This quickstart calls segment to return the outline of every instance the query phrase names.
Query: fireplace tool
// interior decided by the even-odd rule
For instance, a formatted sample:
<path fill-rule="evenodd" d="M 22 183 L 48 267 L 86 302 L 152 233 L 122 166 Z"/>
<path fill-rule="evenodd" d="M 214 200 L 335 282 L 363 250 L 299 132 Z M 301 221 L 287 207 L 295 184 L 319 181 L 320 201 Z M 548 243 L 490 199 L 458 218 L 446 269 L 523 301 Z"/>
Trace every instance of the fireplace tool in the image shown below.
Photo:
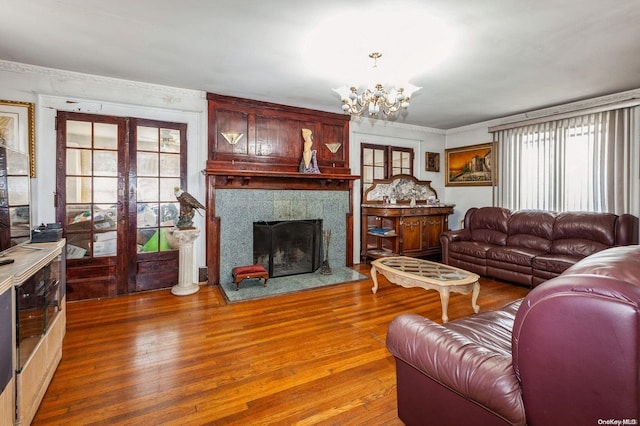
<path fill-rule="evenodd" d="M 322 265 L 320 269 L 320 274 L 327 275 L 333 274 L 331 268 L 329 264 L 328 256 L 328 252 L 331 235 L 331 229 L 327 229 L 322 231 L 323 239 L 323 260 Z"/>

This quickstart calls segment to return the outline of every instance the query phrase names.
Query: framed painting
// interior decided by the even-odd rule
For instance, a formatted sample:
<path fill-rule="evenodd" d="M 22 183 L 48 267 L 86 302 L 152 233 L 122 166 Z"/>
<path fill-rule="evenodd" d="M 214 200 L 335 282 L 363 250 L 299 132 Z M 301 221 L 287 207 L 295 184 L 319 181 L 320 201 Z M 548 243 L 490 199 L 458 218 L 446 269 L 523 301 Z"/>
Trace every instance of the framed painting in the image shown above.
<path fill-rule="evenodd" d="M 10 150 L 16 153 L 26 155 L 29 159 L 29 173 L 30 177 L 35 177 L 35 134 L 34 103 L 0 100 L 0 147 Z"/>
<path fill-rule="evenodd" d="M 438 172 L 440 171 L 440 154 L 438 153 L 430 152 L 426 152 L 425 157 L 425 171 Z"/>
<path fill-rule="evenodd" d="M 445 186 L 492 186 L 496 178 L 496 167 L 495 154 L 496 146 L 495 142 L 481 144 L 449 149 L 445 149 L 445 167 L 446 171 L 445 182 Z"/>

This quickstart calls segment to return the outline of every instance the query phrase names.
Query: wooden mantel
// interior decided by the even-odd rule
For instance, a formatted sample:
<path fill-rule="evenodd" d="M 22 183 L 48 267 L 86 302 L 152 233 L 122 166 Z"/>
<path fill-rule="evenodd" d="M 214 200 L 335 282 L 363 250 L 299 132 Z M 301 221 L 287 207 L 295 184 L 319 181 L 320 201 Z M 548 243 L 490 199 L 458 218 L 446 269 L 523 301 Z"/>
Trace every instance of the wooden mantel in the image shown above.
<path fill-rule="evenodd" d="M 310 190 L 318 189 L 337 190 L 350 190 L 352 186 L 352 182 L 360 177 L 355 175 L 340 173 L 331 173 L 309 174 L 297 172 L 293 172 L 226 169 L 217 169 L 213 167 L 207 167 L 204 171 L 206 175 L 211 177 L 208 184 L 213 185 L 217 188 L 234 189 L 248 188 L 255 189 L 287 189 Z"/>
<path fill-rule="evenodd" d="M 209 284 L 220 285 L 220 217 L 216 216 L 216 191 L 226 189 L 260 189 L 316 191 L 320 190 L 349 191 L 349 212 L 346 219 L 346 266 L 353 266 L 353 213 L 352 198 L 353 182 L 360 177 L 351 173 L 349 166 L 349 115 L 337 114 L 212 94 L 208 94 L 209 120 L 209 156 L 205 169 L 207 196 L 206 205 L 207 261 Z M 312 174 L 298 172 L 303 149 L 302 129 L 311 129 L 313 136 L 313 144 L 320 173 Z M 228 143 L 222 134 L 227 132 L 236 132 L 244 135 L 234 144 Z M 333 153 L 326 144 L 340 143 L 340 148 Z"/>

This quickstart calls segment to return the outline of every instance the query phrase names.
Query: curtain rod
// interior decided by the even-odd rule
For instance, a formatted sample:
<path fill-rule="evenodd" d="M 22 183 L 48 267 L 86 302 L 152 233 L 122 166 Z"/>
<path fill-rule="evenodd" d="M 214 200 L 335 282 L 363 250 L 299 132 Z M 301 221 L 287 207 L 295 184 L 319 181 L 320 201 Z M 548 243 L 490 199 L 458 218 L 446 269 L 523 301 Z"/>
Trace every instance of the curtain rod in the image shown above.
<path fill-rule="evenodd" d="M 634 98 L 624 101 L 616 102 L 592 107 L 556 114 L 551 113 L 551 114 L 540 117 L 505 124 L 489 127 L 488 131 L 489 133 L 521 127 L 559 120 L 590 114 L 614 110 L 623 108 L 632 107 L 640 105 L 640 99 Z"/>

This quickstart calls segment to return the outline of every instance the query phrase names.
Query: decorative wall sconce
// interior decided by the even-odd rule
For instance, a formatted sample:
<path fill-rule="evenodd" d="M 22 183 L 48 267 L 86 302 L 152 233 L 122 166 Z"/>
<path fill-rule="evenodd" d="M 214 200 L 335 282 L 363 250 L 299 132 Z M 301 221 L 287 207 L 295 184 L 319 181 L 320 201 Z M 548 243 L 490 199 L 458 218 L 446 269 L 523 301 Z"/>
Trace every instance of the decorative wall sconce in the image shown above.
<path fill-rule="evenodd" d="M 234 145 L 242 138 L 243 134 L 244 133 L 236 132 L 221 132 L 222 135 L 226 140 L 229 144 Z"/>
<path fill-rule="evenodd" d="M 340 148 L 341 147 L 341 143 L 335 142 L 331 143 L 325 143 L 325 146 L 329 149 L 331 153 L 335 154 Z"/>

